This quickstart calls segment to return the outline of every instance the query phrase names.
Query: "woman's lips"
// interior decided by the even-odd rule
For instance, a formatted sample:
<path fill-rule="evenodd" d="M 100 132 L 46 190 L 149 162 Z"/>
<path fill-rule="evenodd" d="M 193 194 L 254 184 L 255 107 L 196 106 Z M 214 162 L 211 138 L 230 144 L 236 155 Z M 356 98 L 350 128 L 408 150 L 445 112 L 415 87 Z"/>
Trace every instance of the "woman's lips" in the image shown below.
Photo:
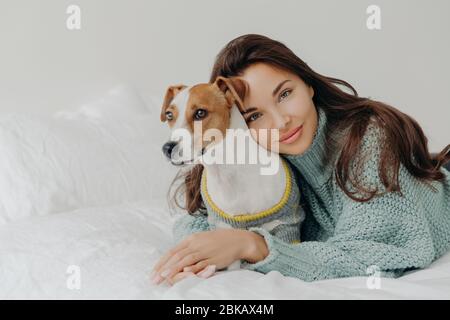
<path fill-rule="evenodd" d="M 300 126 L 292 130 L 286 134 L 282 136 L 282 138 L 278 141 L 281 143 L 288 144 L 293 142 L 298 138 L 302 131 L 303 127 L 303 125 Z"/>

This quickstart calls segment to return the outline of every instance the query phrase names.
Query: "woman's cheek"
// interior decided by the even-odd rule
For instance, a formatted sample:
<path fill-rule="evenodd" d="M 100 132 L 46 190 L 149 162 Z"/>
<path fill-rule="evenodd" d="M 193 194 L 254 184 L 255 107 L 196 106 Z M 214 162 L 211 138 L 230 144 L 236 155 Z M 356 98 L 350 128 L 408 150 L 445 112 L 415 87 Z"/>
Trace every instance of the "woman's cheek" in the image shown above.
<path fill-rule="evenodd" d="M 297 119 L 304 119 L 306 115 L 307 111 L 307 108 L 303 107 L 305 106 L 305 102 L 297 100 L 291 100 L 286 107 L 286 113 L 290 115 L 292 120 Z"/>
<path fill-rule="evenodd" d="M 256 142 L 261 145 L 265 142 L 261 139 L 260 130 L 261 129 L 250 128 L 250 132 L 251 136 L 255 142 L 256 140 Z"/>
<path fill-rule="evenodd" d="M 251 135 L 252 137 L 259 145 L 268 150 L 272 150 L 271 149 L 274 144 L 270 141 L 272 141 L 271 129 L 250 129 Z"/>

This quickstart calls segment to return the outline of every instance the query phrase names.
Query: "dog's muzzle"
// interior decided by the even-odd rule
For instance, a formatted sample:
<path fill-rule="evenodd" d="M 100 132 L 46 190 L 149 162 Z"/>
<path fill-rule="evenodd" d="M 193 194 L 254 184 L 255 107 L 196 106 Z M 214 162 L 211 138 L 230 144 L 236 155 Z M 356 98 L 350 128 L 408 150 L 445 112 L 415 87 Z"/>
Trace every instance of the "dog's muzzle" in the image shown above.
<path fill-rule="evenodd" d="M 174 162 L 172 158 L 172 155 L 173 151 L 178 144 L 178 142 L 170 141 L 163 145 L 162 150 L 164 154 L 170 161 L 173 165 L 175 165 L 179 166 L 194 163 L 194 159 L 185 160 L 180 162 Z M 200 153 L 202 157 L 206 151 L 206 148 L 202 148 Z"/>
<path fill-rule="evenodd" d="M 170 160 L 171 160 L 171 155 L 174 148 L 178 143 L 177 142 L 169 141 L 163 145 L 162 150 L 165 156 Z"/>

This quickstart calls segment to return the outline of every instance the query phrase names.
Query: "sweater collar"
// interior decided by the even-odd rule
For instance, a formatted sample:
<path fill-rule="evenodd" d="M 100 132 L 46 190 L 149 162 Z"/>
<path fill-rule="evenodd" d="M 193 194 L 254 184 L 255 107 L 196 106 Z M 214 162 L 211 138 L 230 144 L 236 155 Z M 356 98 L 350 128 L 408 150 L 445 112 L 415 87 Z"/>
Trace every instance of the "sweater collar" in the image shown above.
<path fill-rule="evenodd" d="M 327 117 L 325 112 L 321 107 L 317 107 L 318 115 L 318 125 L 311 145 L 304 153 L 295 155 L 282 154 L 282 156 L 295 166 L 306 181 L 313 187 L 320 187 L 331 177 L 332 167 L 328 165 L 324 165 L 325 156 L 326 154 L 326 131 Z"/>

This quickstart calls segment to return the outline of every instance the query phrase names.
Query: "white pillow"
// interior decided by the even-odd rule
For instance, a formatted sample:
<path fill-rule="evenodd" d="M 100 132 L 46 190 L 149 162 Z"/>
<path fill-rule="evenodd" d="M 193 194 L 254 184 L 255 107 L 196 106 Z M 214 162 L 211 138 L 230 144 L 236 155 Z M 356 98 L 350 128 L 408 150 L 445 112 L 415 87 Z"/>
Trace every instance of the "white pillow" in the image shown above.
<path fill-rule="evenodd" d="M 56 213 L 90 206 L 115 204 L 152 198 L 164 204 L 167 191 L 176 171 L 163 156 L 161 148 L 168 134 L 167 128 L 159 121 L 159 116 L 133 107 L 128 109 L 136 112 L 126 112 L 120 109 L 121 103 L 117 103 L 117 108 L 110 112 L 107 106 L 114 105 L 114 99 L 107 103 L 96 105 L 73 112 L 58 113 L 56 117 L 18 114 L 9 114 L 0 116 L 0 224 L 29 216 Z"/>

